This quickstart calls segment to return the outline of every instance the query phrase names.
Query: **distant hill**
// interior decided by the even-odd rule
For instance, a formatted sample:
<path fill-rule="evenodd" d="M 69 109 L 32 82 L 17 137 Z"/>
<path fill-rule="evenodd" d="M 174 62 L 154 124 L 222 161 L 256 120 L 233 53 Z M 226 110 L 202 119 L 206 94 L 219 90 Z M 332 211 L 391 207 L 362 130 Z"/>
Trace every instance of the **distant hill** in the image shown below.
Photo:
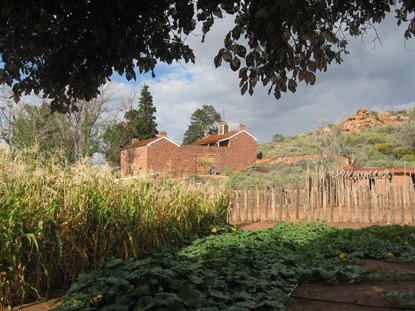
<path fill-rule="evenodd" d="M 272 141 L 258 146 L 258 150 L 262 157 L 258 161 L 256 166 L 243 172 L 232 173 L 228 172 L 230 184 L 235 188 L 280 186 L 293 187 L 297 185 L 303 185 L 306 170 L 318 167 L 323 167 L 329 170 L 336 170 L 346 166 L 373 168 L 392 168 L 415 167 L 415 109 L 410 109 L 397 111 L 377 112 L 359 109 L 356 113 L 348 117 L 344 121 L 337 124 L 331 124 L 326 127 L 321 127 L 313 131 L 292 136 L 285 137 L 276 133 Z"/>
<path fill-rule="evenodd" d="M 276 134 L 271 142 L 260 145 L 259 148 L 266 162 L 271 160 L 285 162 L 284 158 L 295 157 L 299 160 L 308 159 L 317 155 L 336 156 L 344 163 L 343 157 L 349 158 L 356 167 L 395 167 L 403 165 L 407 162 L 415 162 L 415 122 L 412 118 L 415 113 L 415 108 L 397 111 L 377 112 L 359 108 L 356 113 L 348 117 L 342 122 L 319 128 L 313 131 L 286 137 Z"/>

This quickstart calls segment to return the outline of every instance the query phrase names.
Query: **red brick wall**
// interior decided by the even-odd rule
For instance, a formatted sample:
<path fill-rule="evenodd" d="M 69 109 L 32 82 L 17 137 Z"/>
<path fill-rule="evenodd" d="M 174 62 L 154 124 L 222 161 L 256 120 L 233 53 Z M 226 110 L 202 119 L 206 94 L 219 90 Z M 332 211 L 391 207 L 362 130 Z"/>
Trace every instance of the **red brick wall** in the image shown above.
<path fill-rule="evenodd" d="M 220 169 L 226 166 L 234 170 L 239 170 L 255 165 L 256 161 L 257 151 L 257 147 L 256 140 L 252 138 L 247 132 L 242 132 L 231 139 L 230 139 L 228 147 L 219 147 L 220 149 L 227 148 L 229 152 L 223 152 L 221 158 Z"/>
<path fill-rule="evenodd" d="M 165 139 L 161 139 L 148 147 L 147 163 L 148 163 L 147 169 L 150 171 L 161 172 L 169 171 L 176 172 L 179 164 L 178 161 L 180 147 L 169 141 Z"/>
<path fill-rule="evenodd" d="M 159 172 L 170 171 L 179 175 L 188 175 L 196 172 L 196 155 L 211 154 L 215 155 L 215 171 L 218 172 L 224 167 L 228 167 L 233 170 L 240 170 L 255 164 L 257 152 L 257 147 L 255 139 L 245 132 L 241 133 L 230 139 L 228 146 L 220 147 L 204 146 L 186 145 L 178 146 L 165 139 L 160 140 L 149 146 L 134 148 L 134 162 L 130 164 L 132 160 L 128 157 L 127 150 L 121 151 L 121 174 L 125 175 L 142 171 L 154 171 Z"/>

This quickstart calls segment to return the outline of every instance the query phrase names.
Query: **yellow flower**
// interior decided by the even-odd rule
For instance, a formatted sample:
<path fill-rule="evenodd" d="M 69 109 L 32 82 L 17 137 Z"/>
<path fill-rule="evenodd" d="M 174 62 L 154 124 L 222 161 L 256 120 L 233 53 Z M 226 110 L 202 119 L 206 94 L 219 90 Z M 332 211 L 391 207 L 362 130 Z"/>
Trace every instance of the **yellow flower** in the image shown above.
<path fill-rule="evenodd" d="M 211 230 L 212 233 L 216 233 L 217 231 L 217 230 L 214 226 Z"/>
<path fill-rule="evenodd" d="M 389 252 L 385 255 L 388 257 L 394 257 L 394 254 L 391 252 Z"/>
<path fill-rule="evenodd" d="M 231 230 L 232 232 L 236 232 L 236 228 L 234 227 L 232 227 Z"/>
<path fill-rule="evenodd" d="M 342 252 L 343 253 L 340 253 L 338 257 L 342 260 L 346 258 L 347 256 L 347 254 Z"/>

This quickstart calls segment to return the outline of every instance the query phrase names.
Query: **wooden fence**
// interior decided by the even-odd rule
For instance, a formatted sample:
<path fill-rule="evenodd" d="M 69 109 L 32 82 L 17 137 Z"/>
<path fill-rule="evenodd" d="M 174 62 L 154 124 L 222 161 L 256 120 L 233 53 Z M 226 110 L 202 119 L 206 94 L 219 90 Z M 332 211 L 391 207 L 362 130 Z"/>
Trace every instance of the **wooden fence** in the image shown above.
<path fill-rule="evenodd" d="M 236 223 L 241 222 L 273 220 L 274 221 L 289 221 L 325 219 L 330 222 L 384 223 L 399 224 L 410 223 L 415 224 L 414 202 L 415 198 L 414 187 L 412 183 L 403 184 L 397 187 L 391 183 L 382 189 L 371 187 L 355 180 L 342 177 L 336 178 L 323 177 L 315 178 L 307 177 L 306 189 L 289 189 L 277 188 L 262 190 L 234 190 L 230 196 L 229 220 Z"/>

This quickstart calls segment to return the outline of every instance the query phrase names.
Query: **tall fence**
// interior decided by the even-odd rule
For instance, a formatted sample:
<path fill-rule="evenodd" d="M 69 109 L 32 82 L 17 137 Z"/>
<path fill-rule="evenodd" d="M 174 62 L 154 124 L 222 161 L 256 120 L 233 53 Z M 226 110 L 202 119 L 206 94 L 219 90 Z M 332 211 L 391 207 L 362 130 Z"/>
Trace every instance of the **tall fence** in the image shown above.
<path fill-rule="evenodd" d="M 405 182 L 397 182 L 392 178 L 385 178 L 381 183 L 378 179 L 376 187 L 372 179 L 356 178 L 338 175 L 331 177 L 327 175 L 323 176 L 317 175 L 313 176 L 308 175 L 305 189 L 287 189 L 281 188 L 245 190 L 233 190 L 230 196 L 230 206 L 229 215 L 230 221 L 235 222 L 263 221 L 268 220 L 280 221 L 315 220 L 324 219 L 330 222 L 383 223 L 399 224 L 408 223 L 415 224 L 415 215 L 414 208 L 415 200 L 414 185 L 410 178 Z"/>

